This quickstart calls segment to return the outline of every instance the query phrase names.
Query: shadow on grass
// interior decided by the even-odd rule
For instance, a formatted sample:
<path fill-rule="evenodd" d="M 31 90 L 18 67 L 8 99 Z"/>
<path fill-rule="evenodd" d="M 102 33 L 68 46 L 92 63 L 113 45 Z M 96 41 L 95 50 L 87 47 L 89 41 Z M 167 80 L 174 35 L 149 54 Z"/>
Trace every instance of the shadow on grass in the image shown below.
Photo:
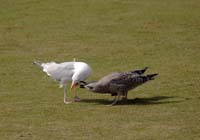
<path fill-rule="evenodd" d="M 170 101 L 166 99 L 168 99 L 177 98 L 174 96 L 153 96 L 155 97 L 139 98 L 124 100 L 117 101 L 119 102 L 115 105 L 147 105 L 162 104 L 177 103 L 182 102 L 182 100 L 178 101 Z M 84 99 L 80 102 L 93 103 L 95 103 L 107 105 L 111 104 L 114 101 L 110 101 L 105 99 Z"/>

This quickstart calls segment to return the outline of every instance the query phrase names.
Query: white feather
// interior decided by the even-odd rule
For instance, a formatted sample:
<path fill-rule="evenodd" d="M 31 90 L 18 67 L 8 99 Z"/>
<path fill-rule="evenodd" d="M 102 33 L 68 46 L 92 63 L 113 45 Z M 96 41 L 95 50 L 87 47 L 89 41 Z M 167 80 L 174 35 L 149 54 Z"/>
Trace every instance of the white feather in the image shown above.
<path fill-rule="evenodd" d="M 60 86 L 64 86 L 62 85 L 67 83 L 65 82 L 72 81 L 72 85 L 76 82 L 84 81 L 85 80 L 91 75 L 92 71 L 89 65 L 83 62 L 67 62 L 59 63 L 59 64 L 54 62 L 51 62 L 47 63 L 42 63 L 41 65 L 43 69 L 43 70 L 47 75 L 51 77 L 55 80 L 60 82 Z"/>

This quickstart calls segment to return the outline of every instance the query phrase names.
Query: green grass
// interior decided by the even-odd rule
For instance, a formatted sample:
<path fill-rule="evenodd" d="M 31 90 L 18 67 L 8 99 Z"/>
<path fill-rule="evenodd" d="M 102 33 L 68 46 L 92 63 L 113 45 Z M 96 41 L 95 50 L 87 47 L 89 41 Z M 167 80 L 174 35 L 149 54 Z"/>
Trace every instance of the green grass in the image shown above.
<path fill-rule="evenodd" d="M 108 140 L 112 139 L 119 140 L 158 140 L 162 139 L 171 140 L 196 140 L 200 139 L 200 62 L 200 2 L 196 0 L 111 0 L 104 1 L 100 0 L 0 0 L 0 77 L 0 140 L 13 140 L 17 139 L 28 140 L 102 140 Z M 111 103 L 112 98 L 108 95 L 93 94 L 82 89 L 78 90 L 80 96 L 83 100 L 79 103 L 74 103 L 66 106 L 63 102 L 63 89 L 59 89 L 57 84 L 32 64 L 33 60 L 40 60 L 45 62 L 52 61 L 60 62 L 73 60 L 75 56 L 79 61 L 84 61 L 90 64 L 94 71 L 89 80 L 96 80 L 109 73 L 115 71 L 126 71 L 147 66 L 151 67 L 147 73 L 152 73 L 157 72 L 160 74 L 156 79 L 128 93 L 129 101 L 113 107 L 108 107 L 104 105 Z M 69 97 L 72 98 L 74 94 L 68 93 Z"/>

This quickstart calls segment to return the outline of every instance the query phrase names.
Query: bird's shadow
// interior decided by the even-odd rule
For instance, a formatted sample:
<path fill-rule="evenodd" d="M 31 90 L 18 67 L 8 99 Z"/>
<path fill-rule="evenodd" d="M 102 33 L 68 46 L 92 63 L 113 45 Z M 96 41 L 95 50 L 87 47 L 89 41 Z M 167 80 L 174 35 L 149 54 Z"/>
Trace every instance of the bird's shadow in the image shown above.
<path fill-rule="evenodd" d="M 177 103 L 184 101 L 182 100 L 177 100 L 173 101 L 168 99 L 177 98 L 179 97 L 171 96 L 153 96 L 155 97 L 150 97 L 138 98 L 123 100 L 118 101 L 116 105 L 149 105 L 160 104 Z M 89 103 L 94 103 L 108 105 L 112 103 L 113 101 L 108 100 L 104 99 L 83 99 L 82 102 Z"/>

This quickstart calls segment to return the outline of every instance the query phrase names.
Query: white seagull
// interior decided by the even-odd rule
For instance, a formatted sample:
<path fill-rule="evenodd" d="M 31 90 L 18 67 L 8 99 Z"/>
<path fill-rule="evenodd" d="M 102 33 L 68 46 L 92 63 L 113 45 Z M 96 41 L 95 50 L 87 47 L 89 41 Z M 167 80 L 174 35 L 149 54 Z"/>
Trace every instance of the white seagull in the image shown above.
<path fill-rule="evenodd" d="M 38 61 L 35 61 L 33 62 L 41 68 L 42 68 L 45 73 L 49 76 L 53 78 L 55 81 L 59 82 L 60 88 L 64 87 L 64 103 L 67 104 L 71 103 L 71 102 L 67 100 L 67 90 L 66 92 L 67 83 L 68 81 L 72 81 L 71 85 L 71 89 L 73 89 L 75 93 L 74 97 L 74 101 L 76 102 L 81 100 L 79 98 L 76 94 L 75 90 L 78 85 L 79 85 L 80 81 L 84 81 L 91 75 L 92 71 L 92 70 L 89 65 L 83 62 L 75 62 L 75 58 L 74 61 L 70 62 L 57 63 L 55 62 L 42 63 Z"/>

